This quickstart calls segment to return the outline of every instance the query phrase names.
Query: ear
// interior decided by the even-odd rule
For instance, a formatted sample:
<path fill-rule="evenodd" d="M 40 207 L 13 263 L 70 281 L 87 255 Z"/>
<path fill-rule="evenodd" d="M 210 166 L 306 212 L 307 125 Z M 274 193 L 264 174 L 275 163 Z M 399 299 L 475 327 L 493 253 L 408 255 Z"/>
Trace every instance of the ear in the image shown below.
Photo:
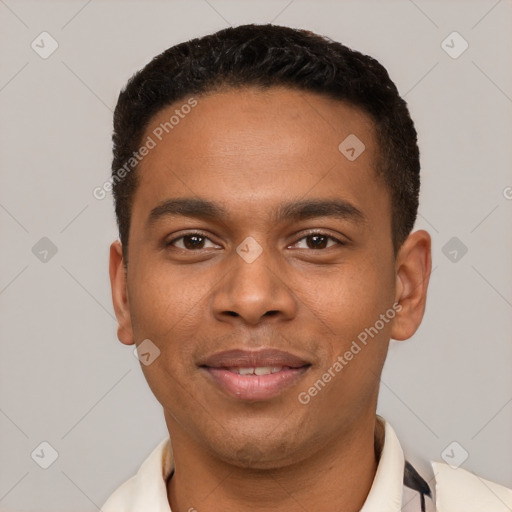
<path fill-rule="evenodd" d="M 122 250 L 122 245 L 120 241 L 114 241 L 110 247 L 110 253 L 109 270 L 113 304 L 118 323 L 118 329 L 117 333 L 119 341 L 127 345 L 134 344 L 134 340 L 131 322 L 130 309 L 127 290 L 126 272 L 124 262 Z"/>
<path fill-rule="evenodd" d="M 409 235 L 399 250 L 396 260 L 396 287 L 395 302 L 401 306 L 394 319 L 390 337 L 397 340 L 405 340 L 409 338 L 416 332 L 423 318 L 426 302 L 427 290 L 431 272 L 431 237 L 425 230 L 419 230 Z"/>

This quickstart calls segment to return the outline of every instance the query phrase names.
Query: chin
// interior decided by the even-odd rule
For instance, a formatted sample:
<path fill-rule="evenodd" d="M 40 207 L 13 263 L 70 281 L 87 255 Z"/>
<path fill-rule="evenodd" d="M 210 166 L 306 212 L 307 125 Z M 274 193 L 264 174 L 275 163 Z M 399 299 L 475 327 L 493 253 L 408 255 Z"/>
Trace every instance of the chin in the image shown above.
<path fill-rule="evenodd" d="M 286 466 L 296 461 L 302 451 L 301 447 L 293 445 L 291 443 L 290 435 L 277 436 L 271 437 L 266 433 L 260 436 L 252 436 L 245 434 L 236 435 L 226 442 L 224 437 L 222 446 L 218 446 L 219 450 L 214 450 L 219 458 L 231 465 L 241 468 L 260 470 L 264 470 L 273 469 Z M 214 443 L 211 447 L 215 447 Z"/>

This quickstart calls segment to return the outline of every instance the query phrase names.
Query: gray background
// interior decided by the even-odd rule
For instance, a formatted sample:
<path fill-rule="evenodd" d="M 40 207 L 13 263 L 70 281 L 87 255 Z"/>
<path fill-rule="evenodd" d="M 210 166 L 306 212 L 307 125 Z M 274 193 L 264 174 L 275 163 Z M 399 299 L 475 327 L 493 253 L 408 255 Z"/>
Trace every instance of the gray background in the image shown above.
<path fill-rule="evenodd" d="M 433 235 L 433 272 L 425 320 L 413 340 L 392 344 L 383 377 L 379 411 L 395 428 L 409 457 L 423 467 L 429 459 L 440 460 L 447 445 L 452 456 L 468 469 L 504 485 L 512 486 L 511 286 L 512 220 L 511 24 L 511 1 L 436 2 L 423 0 L 339 2 L 283 1 L 42 1 L 0 0 L 0 145 L 0 229 L 2 246 L 0 276 L 1 337 L 0 376 L 0 509 L 6 511 L 96 511 L 115 488 L 134 473 L 142 461 L 166 433 L 161 408 L 148 389 L 132 350 L 117 341 L 107 270 L 108 246 L 116 234 L 111 198 L 96 200 L 91 191 L 107 179 L 111 161 L 111 120 L 117 94 L 130 75 L 170 45 L 232 25 L 269 22 L 312 29 L 377 58 L 385 65 L 409 105 L 419 133 L 424 180 L 418 225 Z M 49 32 L 60 47 L 45 60 L 30 47 L 43 30 Z M 58 459 L 45 471 L 30 456 L 46 440 L 58 453 Z M 455 60 L 440 45 L 455 30 L 469 43 L 469 48 Z M 51 456 L 50 449 L 39 449 L 39 463 Z M 58 248 L 54 255 L 49 250 L 47 238 Z M 450 44 L 459 50 L 460 40 Z"/>

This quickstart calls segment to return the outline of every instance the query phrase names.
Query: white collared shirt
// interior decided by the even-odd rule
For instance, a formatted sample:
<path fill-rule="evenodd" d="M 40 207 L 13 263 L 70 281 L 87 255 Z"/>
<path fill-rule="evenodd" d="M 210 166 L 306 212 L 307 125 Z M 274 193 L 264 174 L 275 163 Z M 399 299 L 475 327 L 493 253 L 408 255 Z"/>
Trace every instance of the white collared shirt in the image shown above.
<path fill-rule="evenodd" d="M 431 463 L 436 477 L 435 498 L 433 495 L 434 489 L 430 488 L 431 498 L 404 484 L 404 473 L 405 457 L 395 433 L 390 424 L 383 420 L 385 427 L 384 440 L 376 473 L 371 489 L 360 512 L 421 512 L 423 500 L 426 512 L 503 512 L 509 512 L 512 508 L 512 490 L 480 478 L 460 468 L 456 469 L 441 463 Z M 125 482 L 112 494 L 102 508 L 102 512 L 172 512 L 167 497 L 167 481 L 174 469 L 174 461 L 170 439 L 163 439 L 143 463 L 136 475 Z M 423 486 L 428 485 L 420 475 L 416 476 Z"/>

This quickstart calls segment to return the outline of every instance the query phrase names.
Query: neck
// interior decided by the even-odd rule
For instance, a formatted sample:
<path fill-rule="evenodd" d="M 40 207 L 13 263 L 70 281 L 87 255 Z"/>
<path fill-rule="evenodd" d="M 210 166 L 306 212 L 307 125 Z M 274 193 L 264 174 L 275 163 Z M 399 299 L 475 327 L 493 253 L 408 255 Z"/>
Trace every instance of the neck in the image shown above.
<path fill-rule="evenodd" d="M 325 512 L 357 512 L 363 506 L 374 479 L 377 467 L 375 439 L 382 436 L 381 427 L 372 415 L 364 424 L 358 423 L 356 427 L 334 438 L 306 458 L 297 458 L 296 462 L 267 470 L 244 468 L 225 463 L 202 449 L 178 428 L 173 428 L 171 437 L 174 451 L 175 471 L 167 483 L 168 497 L 172 512 L 206 512 L 257 510 L 263 512 L 287 512 L 291 510 L 321 510 Z"/>

